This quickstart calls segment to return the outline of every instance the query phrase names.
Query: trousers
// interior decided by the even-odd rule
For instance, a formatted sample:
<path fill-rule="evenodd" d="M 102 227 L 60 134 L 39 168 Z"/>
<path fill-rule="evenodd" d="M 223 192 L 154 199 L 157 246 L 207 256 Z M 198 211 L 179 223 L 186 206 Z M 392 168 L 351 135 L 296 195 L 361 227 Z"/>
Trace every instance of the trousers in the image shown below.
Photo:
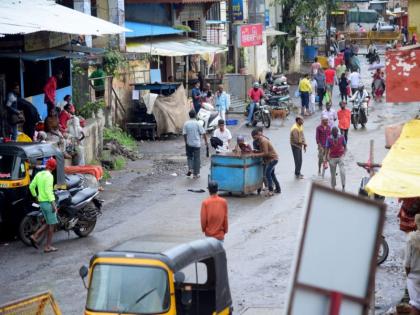
<path fill-rule="evenodd" d="M 301 175 L 302 159 L 302 149 L 303 148 L 292 145 L 291 146 L 293 155 L 295 166 L 295 175 L 297 176 Z"/>
<path fill-rule="evenodd" d="M 342 157 L 338 157 L 340 158 L 330 158 L 329 163 L 331 175 L 331 184 L 332 188 L 335 188 L 336 184 L 336 174 L 337 166 L 339 167 L 340 175 L 342 186 L 343 187 L 345 187 L 345 174 L 344 163 Z"/>
<path fill-rule="evenodd" d="M 200 147 L 192 147 L 187 145 L 186 150 L 187 157 L 188 169 L 193 171 L 193 175 L 197 175 L 200 174 L 200 168 L 201 164 L 200 157 Z"/>
<path fill-rule="evenodd" d="M 273 191 L 273 182 L 275 186 L 276 187 L 276 191 L 280 191 L 280 185 L 276 177 L 275 172 L 275 167 L 278 162 L 278 160 L 272 160 L 266 164 L 265 171 L 265 176 L 266 178 L 269 191 Z"/>

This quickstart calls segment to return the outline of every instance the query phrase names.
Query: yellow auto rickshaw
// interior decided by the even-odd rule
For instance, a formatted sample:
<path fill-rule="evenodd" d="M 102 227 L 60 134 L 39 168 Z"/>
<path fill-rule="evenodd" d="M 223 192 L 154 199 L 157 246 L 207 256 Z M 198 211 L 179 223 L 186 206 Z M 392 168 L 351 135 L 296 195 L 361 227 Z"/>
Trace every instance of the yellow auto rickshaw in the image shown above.
<path fill-rule="evenodd" d="M 228 278 L 226 254 L 220 242 L 212 238 L 208 238 L 172 247 L 175 243 L 147 242 L 132 240 L 111 250 L 99 253 L 92 257 L 89 268 L 82 266 L 79 273 L 82 278 L 88 277 L 88 293 L 85 311 L 85 315 L 126 314 L 209 315 L 227 315 L 232 314 L 232 303 Z"/>
<path fill-rule="evenodd" d="M 42 143 L 30 143 L 8 142 L 0 144 L 0 222 L 2 225 L 1 231 L 9 230 L 5 233 L 8 235 L 16 233 L 21 220 L 27 213 L 31 211 L 32 198 L 29 191 L 29 185 L 31 180 L 38 170 L 42 169 L 43 162 L 50 157 L 54 157 L 57 161 L 57 168 L 54 173 L 56 187 L 65 188 L 69 185 L 76 185 L 79 183 L 73 183 L 78 179 L 75 177 L 70 177 L 66 178 L 64 171 L 64 161 L 63 154 L 57 148 L 50 144 Z M 72 183 L 66 182 L 68 179 Z"/>

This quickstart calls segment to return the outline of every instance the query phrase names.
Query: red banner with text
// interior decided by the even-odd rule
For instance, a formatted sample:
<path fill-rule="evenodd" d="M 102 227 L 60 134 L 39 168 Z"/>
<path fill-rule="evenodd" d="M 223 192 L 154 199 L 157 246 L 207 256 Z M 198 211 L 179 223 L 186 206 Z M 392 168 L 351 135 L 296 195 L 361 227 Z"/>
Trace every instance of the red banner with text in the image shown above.
<path fill-rule="evenodd" d="M 239 26 L 239 31 L 240 37 L 239 46 L 242 47 L 249 47 L 262 45 L 263 41 L 263 25 L 261 24 L 246 24 L 248 25 L 243 25 Z"/>

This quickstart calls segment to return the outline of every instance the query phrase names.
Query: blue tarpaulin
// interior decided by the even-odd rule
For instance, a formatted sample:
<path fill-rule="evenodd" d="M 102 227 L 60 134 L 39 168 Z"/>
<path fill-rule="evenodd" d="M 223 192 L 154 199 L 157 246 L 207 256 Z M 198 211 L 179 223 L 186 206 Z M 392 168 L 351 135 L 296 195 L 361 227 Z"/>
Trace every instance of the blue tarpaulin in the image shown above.
<path fill-rule="evenodd" d="M 153 36 L 166 35 L 181 34 L 184 32 L 169 26 L 143 23 L 130 21 L 125 21 L 125 27 L 133 31 L 131 32 L 127 32 L 126 35 L 127 38 L 142 37 Z"/>

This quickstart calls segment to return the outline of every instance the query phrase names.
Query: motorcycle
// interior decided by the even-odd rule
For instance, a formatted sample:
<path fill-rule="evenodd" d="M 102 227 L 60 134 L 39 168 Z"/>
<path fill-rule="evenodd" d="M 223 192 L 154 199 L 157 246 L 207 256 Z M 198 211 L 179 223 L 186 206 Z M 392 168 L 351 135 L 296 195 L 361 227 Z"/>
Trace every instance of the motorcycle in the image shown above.
<path fill-rule="evenodd" d="M 360 185 L 358 195 L 363 197 L 370 198 L 370 197 L 366 190 L 366 186 L 374 173 L 376 168 L 380 168 L 382 166 L 379 164 L 374 164 L 357 162 L 357 165 L 363 168 L 369 173 L 369 177 L 363 177 Z M 377 265 L 379 265 L 386 261 L 389 254 L 389 247 L 387 242 L 384 236 L 381 236 L 381 241 L 377 259 Z M 375 194 L 372 197 L 375 201 L 384 202 L 385 198 L 382 196 Z"/>
<path fill-rule="evenodd" d="M 217 128 L 218 124 L 218 122 L 221 118 L 219 112 L 215 110 L 213 106 L 209 103 L 203 103 L 202 106 L 197 115 L 197 119 L 199 120 L 203 127 L 207 132 L 211 132 Z"/>
<path fill-rule="evenodd" d="M 261 104 L 261 102 L 257 102 L 255 105 L 252 121 L 252 126 L 254 127 L 259 123 L 257 122 L 261 122 L 265 128 L 269 128 L 271 124 L 271 119 L 270 114 L 269 107 L 266 105 Z M 247 113 L 249 113 L 249 111 L 250 103 L 247 107 Z"/>
<path fill-rule="evenodd" d="M 355 129 L 357 129 L 359 124 L 364 128 L 368 120 L 367 116 L 368 114 L 368 108 L 369 98 L 365 98 L 367 99 L 353 101 L 353 105 L 351 113 L 351 122 L 353 125 Z"/>
<path fill-rule="evenodd" d="M 97 198 L 99 193 L 98 189 L 92 188 L 84 188 L 72 194 L 69 190 L 60 190 L 55 192 L 56 199 L 58 224 L 57 225 L 57 230 L 72 231 L 80 237 L 86 237 L 92 232 L 96 224 L 97 218 L 101 214 L 101 210 L 103 201 Z M 19 226 L 19 236 L 23 243 L 29 246 L 31 245 L 30 236 L 40 228 L 44 223 L 44 218 L 38 203 L 32 203 L 31 210 L 22 220 Z"/>
<path fill-rule="evenodd" d="M 374 53 L 371 53 L 367 55 L 367 57 L 369 64 L 372 64 L 376 62 L 376 63 L 380 63 L 380 59 L 379 55 L 375 49 Z"/>
<path fill-rule="evenodd" d="M 274 77 L 273 76 L 271 72 L 268 72 L 266 76 L 266 81 L 263 85 L 265 95 L 280 96 L 289 96 L 289 86 L 287 83 L 287 78 L 283 75 L 282 74 L 278 76 Z"/>

